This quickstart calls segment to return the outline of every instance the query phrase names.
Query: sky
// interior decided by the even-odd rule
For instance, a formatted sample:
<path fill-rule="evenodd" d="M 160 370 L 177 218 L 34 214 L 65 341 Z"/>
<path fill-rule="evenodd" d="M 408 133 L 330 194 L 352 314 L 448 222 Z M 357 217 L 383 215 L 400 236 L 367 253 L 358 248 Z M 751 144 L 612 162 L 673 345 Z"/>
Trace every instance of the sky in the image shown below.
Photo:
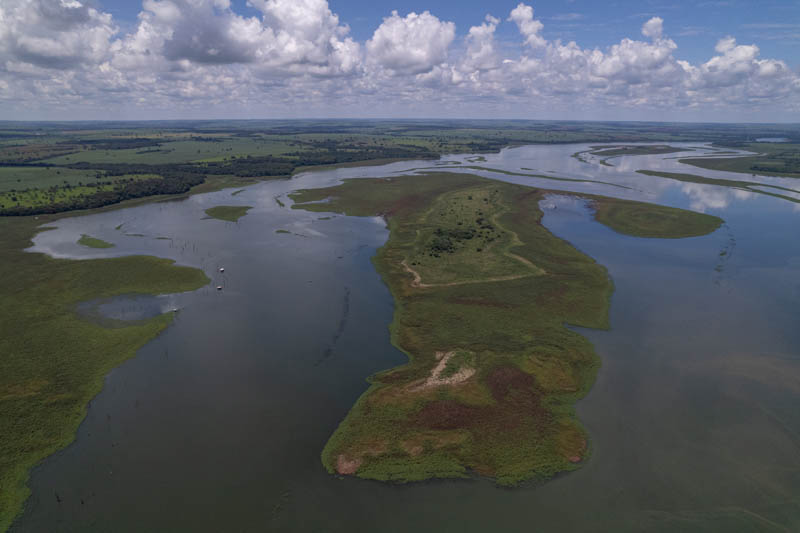
<path fill-rule="evenodd" d="M 749 122 L 800 122 L 800 0 L 627 1 L 567 0 L 555 1 L 329 0 L 0 0 L 0 120 L 190 119 L 227 118 L 481 118 Z"/>

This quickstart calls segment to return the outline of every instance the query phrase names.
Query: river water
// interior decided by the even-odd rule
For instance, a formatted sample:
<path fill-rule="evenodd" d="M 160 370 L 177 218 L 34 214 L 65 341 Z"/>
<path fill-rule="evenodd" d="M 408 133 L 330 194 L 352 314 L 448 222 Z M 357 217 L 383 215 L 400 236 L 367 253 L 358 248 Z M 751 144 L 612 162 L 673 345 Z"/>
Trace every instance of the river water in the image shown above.
<path fill-rule="evenodd" d="M 603 166 L 598 156 L 570 157 L 589 145 L 531 146 L 503 150 L 498 154 L 446 156 L 440 162 L 414 161 L 304 173 L 290 180 L 259 183 L 234 194 L 229 190 L 60 221 L 57 229 L 39 234 L 31 251 L 78 259 L 136 254 L 157 255 L 206 270 L 213 283 L 193 293 L 89 302 L 77 310 L 90 319 L 138 320 L 160 312 L 175 312 L 175 323 L 107 377 L 103 391 L 92 401 L 74 443 L 36 468 L 31 475 L 32 495 L 12 531 L 783 531 L 800 529 L 800 243 L 796 233 L 800 204 L 752 191 L 676 181 L 634 173 L 646 169 L 748 181 L 800 190 L 800 181 L 703 170 L 679 163 L 677 156 L 714 153 L 710 147 L 687 143 L 688 154 L 616 157 Z M 299 188 L 327 186 L 346 178 L 396 176 L 429 166 L 452 172 L 466 166 L 595 182 L 561 181 L 472 169 L 479 175 L 550 189 L 601 194 L 688 208 L 721 216 L 727 223 L 711 236 L 677 240 L 642 239 L 619 235 L 592 220 L 584 201 L 555 193 L 545 201 L 545 226 L 607 266 L 615 284 L 610 331 L 579 330 L 594 343 L 603 363 L 593 390 L 578 406 L 578 414 L 591 436 L 592 456 L 581 470 L 540 485 L 501 490 L 487 480 L 438 481 L 398 486 L 327 475 L 318 456 L 328 437 L 367 385 L 366 376 L 406 360 L 388 341 L 394 303 L 369 261 L 388 236 L 383 220 L 291 211 L 286 193 Z M 237 224 L 206 218 L 202 210 L 215 205 L 254 206 Z M 115 243 L 114 249 L 91 249 L 75 244 L 82 233 Z M 800 198 L 800 193 L 781 191 L 788 198 Z"/>

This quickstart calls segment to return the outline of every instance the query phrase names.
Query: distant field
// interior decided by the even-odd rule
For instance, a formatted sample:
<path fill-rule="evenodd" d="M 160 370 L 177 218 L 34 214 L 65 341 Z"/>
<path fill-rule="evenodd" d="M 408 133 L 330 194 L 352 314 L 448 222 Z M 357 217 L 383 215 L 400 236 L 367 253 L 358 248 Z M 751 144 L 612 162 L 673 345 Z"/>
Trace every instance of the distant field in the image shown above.
<path fill-rule="evenodd" d="M 800 178 L 800 144 L 786 143 L 752 143 L 744 146 L 746 150 L 759 153 L 761 155 L 729 158 L 697 158 L 681 159 L 680 162 L 706 169 L 742 173 Z"/>
<path fill-rule="evenodd" d="M 104 170 L 83 170 L 53 167 L 40 167 L 0 166 L 0 192 L 15 190 L 22 190 L 30 188 L 47 188 L 55 186 L 72 185 L 91 183 L 97 181 L 96 176 L 104 177 Z"/>
<path fill-rule="evenodd" d="M 83 180 L 90 185 L 74 185 L 66 186 L 62 183 L 53 185 L 49 187 L 32 188 L 27 190 L 7 191 L 0 192 L 0 210 L 17 206 L 28 207 L 41 207 L 59 204 L 66 205 L 80 198 L 85 198 L 101 192 L 115 191 L 125 182 L 136 181 L 158 178 L 159 176 L 151 174 L 138 174 L 136 175 L 125 175 L 112 178 L 114 183 L 107 183 L 112 180 L 105 179 L 99 184 L 92 184 L 94 178 Z"/>
<path fill-rule="evenodd" d="M 97 163 L 119 163 L 159 165 L 163 164 L 186 163 L 196 161 L 220 161 L 234 157 L 259 157 L 281 155 L 299 149 L 284 140 L 273 141 L 268 139 L 236 138 L 224 138 L 217 141 L 179 141 L 165 142 L 158 146 L 139 148 L 108 150 L 89 150 L 78 153 L 48 159 L 42 162 L 58 165 L 72 164 L 80 162 Z"/>

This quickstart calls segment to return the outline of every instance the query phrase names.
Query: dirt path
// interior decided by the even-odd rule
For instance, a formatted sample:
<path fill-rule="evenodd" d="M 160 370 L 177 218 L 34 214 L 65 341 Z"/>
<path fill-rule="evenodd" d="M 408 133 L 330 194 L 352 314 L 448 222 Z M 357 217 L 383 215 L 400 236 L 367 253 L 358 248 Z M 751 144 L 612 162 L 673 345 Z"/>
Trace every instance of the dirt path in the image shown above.
<path fill-rule="evenodd" d="M 538 272 L 523 274 L 496 277 L 474 280 L 469 280 L 436 284 L 430 284 L 422 283 L 420 274 L 410 267 L 404 259 L 401 263 L 405 270 L 413 275 L 414 279 L 411 283 L 412 287 L 421 288 L 445 287 L 472 284 L 506 281 L 518 279 L 536 275 L 538 275 Z"/>
<path fill-rule="evenodd" d="M 464 382 L 474 375 L 476 370 L 470 367 L 464 367 L 444 379 L 441 375 L 450 359 L 456 354 L 452 350 L 450 352 L 436 352 L 437 364 L 433 369 L 430 376 L 423 382 L 412 387 L 411 390 L 418 391 L 437 386 L 446 385 L 453 385 Z"/>

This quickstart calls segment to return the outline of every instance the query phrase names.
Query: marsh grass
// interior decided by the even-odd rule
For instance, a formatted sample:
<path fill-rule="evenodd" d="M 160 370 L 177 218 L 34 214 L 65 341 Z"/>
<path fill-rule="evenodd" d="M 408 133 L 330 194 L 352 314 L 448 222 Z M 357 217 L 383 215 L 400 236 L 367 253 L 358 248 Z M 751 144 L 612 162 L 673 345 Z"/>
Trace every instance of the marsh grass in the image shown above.
<path fill-rule="evenodd" d="M 559 472 L 573 470 L 588 456 L 588 437 L 574 415 L 574 403 L 590 389 L 600 362 L 589 342 L 564 324 L 607 329 L 609 300 L 613 287 L 605 268 L 541 226 L 542 213 L 538 205 L 548 191 L 492 181 L 465 174 L 430 174 L 394 178 L 349 180 L 336 187 L 295 192 L 293 208 L 360 216 L 385 215 L 391 233 L 373 261 L 395 298 L 395 316 L 390 327 L 392 342 L 409 356 L 409 363 L 369 377 L 371 387 L 362 395 L 324 447 L 321 460 L 329 472 L 352 473 L 362 477 L 402 482 L 438 477 L 465 477 L 471 472 L 495 478 L 499 484 L 512 485 L 531 479 L 546 479 Z M 476 244 L 459 242 L 437 257 L 428 254 L 420 268 L 423 279 L 453 279 L 460 282 L 421 287 L 404 265 L 416 263 L 437 238 L 436 229 L 450 230 L 479 216 L 498 226 L 496 242 L 478 252 Z M 615 216 L 607 221 L 622 231 L 640 231 L 635 222 L 665 224 L 658 215 L 652 220 L 637 213 L 657 206 L 593 197 L 595 206 L 614 201 Z M 459 384 L 420 388 L 438 362 L 437 353 L 454 352 L 449 376 L 465 365 L 476 368 L 475 374 Z M 510 268 L 539 274 L 504 279 Z M 670 219 L 669 229 L 686 232 L 678 221 Z M 676 214 L 693 218 L 693 213 L 676 210 Z M 508 253 L 520 259 L 509 263 Z"/>
<path fill-rule="evenodd" d="M 77 242 L 81 245 L 92 248 L 97 248 L 101 249 L 114 247 L 114 244 L 108 242 L 85 234 L 82 234 L 80 238 Z"/>
<path fill-rule="evenodd" d="M 198 289 L 209 281 L 201 270 L 174 266 L 170 260 L 139 256 L 110 259 L 77 261 L 53 259 L 41 254 L 23 252 L 40 225 L 54 219 L 46 216 L 36 220 L 31 217 L 0 218 L 0 277 L 6 281 L 0 286 L 0 392 L 0 531 L 7 529 L 29 493 L 26 482 L 30 468 L 46 457 L 70 443 L 86 411 L 86 405 L 101 389 L 105 375 L 169 325 L 173 315 L 162 315 L 124 327 L 105 328 L 79 316 L 75 308 L 80 302 L 126 294 L 164 294 Z"/>
<path fill-rule="evenodd" d="M 225 221 L 233 222 L 237 222 L 241 217 L 245 216 L 252 207 L 250 206 L 216 206 L 205 210 L 205 213 L 210 217 Z"/>

